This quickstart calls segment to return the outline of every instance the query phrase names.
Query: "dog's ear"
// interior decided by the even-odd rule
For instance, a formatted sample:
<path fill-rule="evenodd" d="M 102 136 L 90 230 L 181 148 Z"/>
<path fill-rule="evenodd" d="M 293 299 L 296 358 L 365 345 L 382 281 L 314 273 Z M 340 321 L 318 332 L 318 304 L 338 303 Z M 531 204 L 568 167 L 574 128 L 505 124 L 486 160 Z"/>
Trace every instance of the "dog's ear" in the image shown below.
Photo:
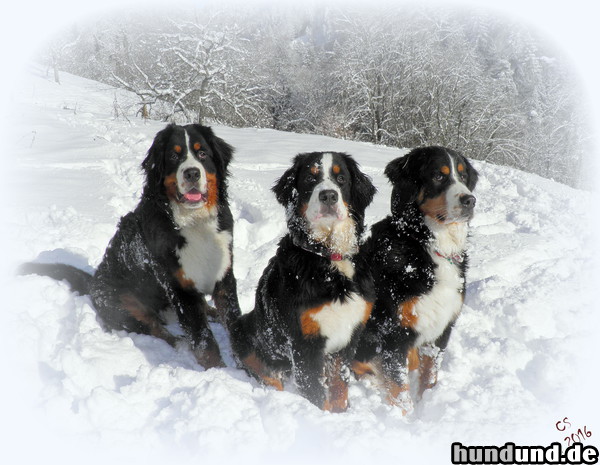
<path fill-rule="evenodd" d="M 156 189 L 161 186 L 165 173 L 166 160 L 165 157 L 166 145 L 173 131 L 173 125 L 170 125 L 157 133 L 150 148 L 147 153 L 146 157 L 143 161 L 141 166 L 146 176 L 146 186 L 152 189 Z"/>
<path fill-rule="evenodd" d="M 201 133 L 204 138 L 210 146 L 212 151 L 222 160 L 224 170 L 227 171 L 229 164 L 232 160 L 234 150 L 232 146 L 219 137 L 214 134 L 212 128 L 198 124 L 193 124 L 194 129 Z"/>
<path fill-rule="evenodd" d="M 276 182 L 271 189 L 279 203 L 286 207 L 294 202 L 298 195 L 296 184 L 298 171 L 302 154 L 296 156 L 291 167 L 283 173 L 283 174 Z"/>
<path fill-rule="evenodd" d="M 373 184 L 371 178 L 362 172 L 359 165 L 351 156 L 344 154 L 344 159 L 350 173 L 352 185 L 351 198 L 351 204 L 353 209 L 362 215 L 368 206 L 370 205 L 377 190 Z"/>
<path fill-rule="evenodd" d="M 476 186 L 478 179 L 479 175 L 477 171 L 465 156 L 463 158 L 467 173 L 467 181 L 466 185 L 471 192 L 473 192 Z"/>
<path fill-rule="evenodd" d="M 391 161 L 386 167 L 384 172 L 393 186 L 392 201 L 393 205 L 402 206 L 415 202 L 418 197 L 420 186 L 420 182 L 414 161 L 420 154 L 419 149 L 414 149 L 406 155 Z"/>

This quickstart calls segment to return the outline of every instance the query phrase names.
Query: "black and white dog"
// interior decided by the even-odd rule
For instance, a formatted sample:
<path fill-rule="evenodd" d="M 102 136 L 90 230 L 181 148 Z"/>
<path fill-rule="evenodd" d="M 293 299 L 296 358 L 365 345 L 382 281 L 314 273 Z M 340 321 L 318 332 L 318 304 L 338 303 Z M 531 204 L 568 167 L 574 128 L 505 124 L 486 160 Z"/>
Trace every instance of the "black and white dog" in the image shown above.
<path fill-rule="evenodd" d="M 353 359 L 358 338 L 370 314 L 375 295 L 370 272 L 364 260 L 358 257 L 359 239 L 364 229 L 364 211 L 371 202 L 376 190 L 367 176 L 363 174 L 351 156 L 343 153 L 316 152 L 296 155 L 292 167 L 284 173 L 273 188 L 276 198 L 286 209 L 289 233 L 281 239 L 275 256 L 269 261 L 258 284 L 254 310 L 244 315 L 231 329 L 232 345 L 240 364 L 252 375 L 266 384 L 282 390 L 285 376 L 292 375 L 300 393 L 320 408 L 332 411 L 344 411 L 348 404 L 348 384 L 349 365 Z"/>
<path fill-rule="evenodd" d="M 371 317 L 359 343 L 353 368 L 356 375 L 373 374 L 377 376 L 386 390 L 388 401 L 403 408 L 406 413 L 412 409 L 412 400 L 409 390 L 409 370 L 419 369 L 418 397 L 435 384 L 442 354 L 448 343 L 453 325 L 460 313 L 464 298 L 467 263 L 467 245 L 468 223 L 472 217 L 476 200 L 472 193 L 479 175 L 466 158 L 453 150 L 441 147 L 426 147 L 413 150 L 408 154 L 389 163 L 384 172 L 393 185 L 392 199 L 392 214 L 372 227 L 372 234 L 361 249 L 361 255 L 369 264 L 373 274 L 377 296 Z"/>
<path fill-rule="evenodd" d="M 165 329 L 161 311 L 174 308 L 182 329 L 188 334 L 196 358 L 205 368 L 223 366 L 219 348 L 207 322 L 208 305 L 204 294 L 211 294 L 218 311 L 226 324 L 238 318 L 240 314 L 233 268 L 232 243 L 233 221 L 227 199 L 227 169 L 233 154 L 233 148 L 214 134 L 211 128 L 198 125 L 169 125 L 157 134 L 142 165 L 146 178 L 141 200 L 134 210 L 122 218 L 98 268 L 93 276 L 68 265 L 30 263 L 23 266 L 20 273 L 34 273 L 67 280 L 73 289 L 81 294 L 90 294 L 95 308 L 106 328 L 154 335 L 174 344 L 177 339 Z"/>

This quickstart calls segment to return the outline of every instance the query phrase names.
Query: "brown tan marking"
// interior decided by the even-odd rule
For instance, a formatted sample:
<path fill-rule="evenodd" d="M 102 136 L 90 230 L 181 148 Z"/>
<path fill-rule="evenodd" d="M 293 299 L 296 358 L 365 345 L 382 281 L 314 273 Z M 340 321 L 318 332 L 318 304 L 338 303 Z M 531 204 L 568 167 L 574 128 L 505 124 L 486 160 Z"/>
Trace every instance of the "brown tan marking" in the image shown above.
<path fill-rule="evenodd" d="M 184 288 L 194 287 L 196 285 L 195 284 L 192 280 L 187 277 L 183 269 L 179 268 L 175 273 L 175 277 L 181 286 Z"/>
<path fill-rule="evenodd" d="M 305 203 L 300 206 L 300 210 L 299 212 L 302 217 L 305 217 L 308 209 L 308 203 Z"/>
<path fill-rule="evenodd" d="M 421 353 L 419 353 L 420 366 L 419 367 L 419 381 L 418 398 L 420 399 L 426 389 L 431 389 L 436 385 L 437 381 L 437 366 L 435 358 L 428 355 L 424 355 Z"/>
<path fill-rule="evenodd" d="M 206 369 L 213 368 L 222 367 L 226 366 L 223 361 L 219 350 L 217 345 L 217 347 L 212 347 L 194 351 L 194 354 L 198 363 Z"/>
<path fill-rule="evenodd" d="M 417 348 L 413 348 L 409 350 L 408 355 L 408 367 L 409 371 L 413 371 L 419 368 L 420 364 L 418 349 Z"/>
<path fill-rule="evenodd" d="M 315 175 L 319 174 L 319 170 L 318 166 L 314 165 L 310 168 L 311 174 Z"/>
<path fill-rule="evenodd" d="M 326 379 L 326 386 L 328 389 L 328 394 L 323 406 L 323 410 L 329 411 L 337 413 L 346 411 L 348 406 L 348 383 L 342 378 L 343 363 L 341 357 L 337 356 L 334 357 L 326 363 L 325 371 Z"/>
<path fill-rule="evenodd" d="M 162 323 L 154 313 L 150 310 L 135 296 L 129 293 L 120 294 L 119 298 L 122 308 L 130 314 L 133 318 L 147 326 L 151 335 L 163 339 L 171 345 L 174 346 L 176 342 L 177 338 L 164 329 Z"/>
<path fill-rule="evenodd" d="M 308 309 L 303 312 L 300 317 L 300 321 L 301 331 L 304 336 L 314 336 L 319 334 L 320 330 L 320 326 L 318 322 L 314 320 L 313 315 L 317 314 L 323 309 L 326 304 L 319 305 L 321 306 Z"/>
<path fill-rule="evenodd" d="M 421 203 L 419 207 L 422 212 L 426 215 L 430 217 L 439 222 L 440 222 L 439 216 L 446 218 L 447 214 L 447 208 L 445 196 L 446 195 L 442 194 L 437 197 L 428 199 Z"/>
<path fill-rule="evenodd" d="M 391 380 L 385 380 L 385 386 L 387 391 L 387 395 L 386 400 L 389 405 L 398 406 L 402 407 L 399 397 L 402 393 L 409 391 L 410 387 L 408 383 L 404 384 L 399 384 Z M 407 412 L 403 407 L 402 410 L 403 415 L 407 415 Z"/>
<path fill-rule="evenodd" d="M 340 166 L 338 165 L 333 165 L 332 169 L 334 174 L 339 174 L 341 170 Z"/>
<path fill-rule="evenodd" d="M 217 178 L 214 173 L 206 173 L 208 189 L 207 195 L 206 208 L 208 209 L 217 208 L 218 193 L 218 189 Z"/>
<path fill-rule="evenodd" d="M 464 170 L 465 169 L 463 164 L 461 163 L 459 163 L 457 167 L 457 168 L 459 172 L 463 172 Z"/>
<path fill-rule="evenodd" d="M 243 364 L 257 376 L 266 385 L 273 387 L 279 391 L 283 391 L 283 384 L 281 380 L 270 375 L 270 371 L 262 361 L 257 357 L 256 353 L 252 352 L 251 354 L 246 357 L 242 360 Z"/>
<path fill-rule="evenodd" d="M 182 152 L 182 147 L 179 145 L 175 145 L 173 149 L 177 154 L 178 152 L 178 154 Z"/>
<path fill-rule="evenodd" d="M 360 378 L 366 375 L 374 375 L 375 371 L 373 366 L 369 363 L 362 362 L 355 360 L 351 363 L 351 368 L 357 378 Z"/>
<path fill-rule="evenodd" d="M 392 401 L 395 401 L 402 392 L 408 391 L 410 387 L 409 384 L 399 384 L 391 380 L 386 380 L 385 384 L 389 395 Z"/>
<path fill-rule="evenodd" d="M 194 150 L 199 151 L 201 147 L 201 144 L 199 142 L 195 142 L 197 143 L 194 143 L 193 148 Z"/>
<path fill-rule="evenodd" d="M 442 166 L 440 170 L 442 174 L 447 175 L 451 174 L 450 173 L 450 168 L 448 166 L 444 165 L 445 166 Z"/>
<path fill-rule="evenodd" d="M 178 190 L 176 174 L 171 174 L 166 176 L 163 182 L 166 189 L 166 195 L 169 200 L 177 200 L 177 188 Z"/>
<path fill-rule="evenodd" d="M 414 312 L 414 308 L 420 298 L 416 297 L 402 303 L 400 311 L 401 323 L 403 327 L 413 328 L 417 324 L 418 320 L 418 316 Z"/>
<path fill-rule="evenodd" d="M 369 319 L 372 312 L 373 304 L 372 302 L 365 302 L 365 309 L 364 316 L 362 322 L 364 324 L 366 324 Z"/>

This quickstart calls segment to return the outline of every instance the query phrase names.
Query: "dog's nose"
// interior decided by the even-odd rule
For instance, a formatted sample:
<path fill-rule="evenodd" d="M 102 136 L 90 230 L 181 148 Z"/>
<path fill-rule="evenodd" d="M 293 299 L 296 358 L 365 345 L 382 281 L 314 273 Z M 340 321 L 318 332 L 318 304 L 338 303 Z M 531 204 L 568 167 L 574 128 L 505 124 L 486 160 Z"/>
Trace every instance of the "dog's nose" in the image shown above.
<path fill-rule="evenodd" d="M 184 180 L 189 183 L 193 183 L 197 182 L 200 178 L 200 170 L 197 168 L 187 168 L 183 173 Z"/>
<path fill-rule="evenodd" d="M 319 193 L 319 198 L 320 202 L 326 205 L 330 206 L 335 204 L 338 200 L 338 193 L 334 190 L 324 190 Z"/>
<path fill-rule="evenodd" d="M 467 194 L 460 196 L 460 202 L 461 204 L 464 208 L 473 209 L 476 203 L 476 197 L 472 195 L 468 194 Z"/>

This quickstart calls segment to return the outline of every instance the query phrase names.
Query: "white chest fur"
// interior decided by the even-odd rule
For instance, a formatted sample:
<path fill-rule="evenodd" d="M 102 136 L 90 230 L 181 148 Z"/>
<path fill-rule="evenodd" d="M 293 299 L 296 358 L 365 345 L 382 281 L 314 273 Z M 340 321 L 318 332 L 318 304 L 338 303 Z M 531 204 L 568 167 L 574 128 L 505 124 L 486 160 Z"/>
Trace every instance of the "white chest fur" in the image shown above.
<path fill-rule="evenodd" d="M 435 256 L 433 260 L 438 265 L 435 274 L 435 284 L 431 290 L 420 298 L 412 310 L 418 318 L 414 328 L 419 334 L 417 345 L 435 341 L 442 333 L 449 323 L 457 317 L 460 312 L 463 303 L 462 292 L 462 280 L 457 267 L 443 258 Z"/>
<path fill-rule="evenodd" d="M 195 224 L 183 227 L 180 232 L 187 242 L 177 253 L 182 268 L 186 278 L 192 281 L 199 292 L 210 294 L 214 291 L 215 283 L 222 279 L 232 262 L 229 249 L 232 239 L 230 232 L 226 231 L 217 231 L 216 220 L 208 221 L 199 221 Z"/>
<path fill-rule="evenodd" d="M 462 292 L 463 282 L 458 266 L 447 259 L 436 254 L 436 250 L 443 255 L 449 256 L 462 253 L 466 247 L 467 227 L 466 223 L 433 230 L 434 238 L 428 250 L 436 266 L 435 270 L 435 284 L 428 293 L 420 297 L 413 309 L 414 314 L 418 317 L 414 328 L 419 334 L 417 345 L 435 341 L 443 332 L 447 325 L 459 315 L 463 302 L 463 296 Z"/>
<path fill-rule="evenodd" d="M 320 329 L 319 334 L 327 339 L 325 347 L 326 353 L 334 353 L 342 349 L 348 345 L 357 326 L 366 320 L 367 313 L 369 304 L 357 294 L 351 293 L 344 303 L 336 301 L 328 305 L 324 306 L 322 310 L 310 316 L 318 323 Z"/>

